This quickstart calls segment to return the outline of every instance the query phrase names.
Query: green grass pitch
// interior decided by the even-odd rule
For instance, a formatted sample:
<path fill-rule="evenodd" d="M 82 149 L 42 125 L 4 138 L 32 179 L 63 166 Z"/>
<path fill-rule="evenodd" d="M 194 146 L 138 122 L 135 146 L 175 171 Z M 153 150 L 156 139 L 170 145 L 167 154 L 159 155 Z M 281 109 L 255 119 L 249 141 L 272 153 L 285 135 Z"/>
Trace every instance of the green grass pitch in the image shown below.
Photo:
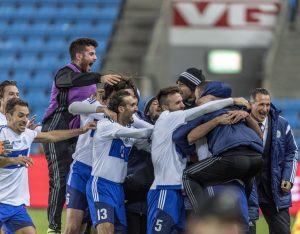
<path fill-rule="evenodd" d="M 42 233 L 40 234 L 46 233 L 47 227 L 47 216 L 46 209 L 28 209 L 29 213 L 31 217 L 32 218 L 37 230 L 37 233 Z M 262 217 L 261 216 L 259 220 L 257 223 L 257 234 L 267 234 L 268 232 L 268 228 L 264 218 Z M 64 228 L 65 220 L 65 210 L 63 212 L 62 225 Z M 294 219 L 294 217 L 291 218 L 291 222 L 293 225 Z"/>

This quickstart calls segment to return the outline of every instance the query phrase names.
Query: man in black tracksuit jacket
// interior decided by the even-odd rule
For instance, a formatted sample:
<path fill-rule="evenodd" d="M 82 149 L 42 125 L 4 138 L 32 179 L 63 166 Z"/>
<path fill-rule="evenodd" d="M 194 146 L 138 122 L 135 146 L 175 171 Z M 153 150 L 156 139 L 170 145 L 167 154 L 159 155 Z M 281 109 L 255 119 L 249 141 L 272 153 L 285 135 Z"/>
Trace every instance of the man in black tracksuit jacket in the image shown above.
<path fill-rule="evenodd" d="M 101 82 L 111 84 L 116 84 L 119 80 L 119 76 L 111 75 L 105 75 L 103 76 L 98 73 L 90 72 L 91 66 L 97 59 L 95 50 L 98 44 L 95 40 L 87 38 L 79 38 L 71 43 L 69 50 L 71 59 L 70 63 L 58 70 L 54 78 L 49 105 L 44 114 L 42 131 L 44 132 L 61 129 L 69 129 L 79 127 L 79 117 L 71 115 L 68 111 L 68 106 L 75 101 L 82 101 L 89 97 L 96 92 L 96 84 Z M 48 209 L 47 211 L 49 226 L 47 233 L 61 233 L 61 213 L 65 200 L 66 180 L 76 144 L 77 138 L 73 138 L 68 140 L 56 143 L 47 143 L 43 144 L 48 164 L 49 174 L 49 186 Z"/>

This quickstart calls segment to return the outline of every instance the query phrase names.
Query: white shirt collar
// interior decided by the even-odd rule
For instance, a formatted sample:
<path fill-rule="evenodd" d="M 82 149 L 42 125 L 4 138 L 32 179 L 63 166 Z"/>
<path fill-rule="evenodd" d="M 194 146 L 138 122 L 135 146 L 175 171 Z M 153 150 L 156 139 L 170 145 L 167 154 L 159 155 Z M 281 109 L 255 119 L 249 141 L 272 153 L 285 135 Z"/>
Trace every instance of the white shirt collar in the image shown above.
<path fill-rule="evenodd" d="M 266 117 L 261 123 L 264 129 L 267 125 L 268 123 L 268 117 Z"/>

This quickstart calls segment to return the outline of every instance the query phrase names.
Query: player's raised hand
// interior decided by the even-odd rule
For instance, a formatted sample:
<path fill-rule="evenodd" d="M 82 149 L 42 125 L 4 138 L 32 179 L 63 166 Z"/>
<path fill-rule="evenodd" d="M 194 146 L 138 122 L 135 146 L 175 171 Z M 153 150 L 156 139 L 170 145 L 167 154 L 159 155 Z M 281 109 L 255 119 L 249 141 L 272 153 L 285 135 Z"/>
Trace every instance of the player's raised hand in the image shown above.
<path fill-rule="evenodd" d="M 291 182 L 283 180 L 282 180 L 281 184 L 281 188 L 283 192 L 290 192 L 290 191 L 292 187 L 292 186 Z"/>
<path fill-rule="evenodd" d="M 86 124 L 81 128 L 82 132 L 81 134 L 85 133 L 90 130 L 95 129 L 96 129 L 97 125 L 97 124 L 94 120 L 93 122 L 89 122 Z"/>
<path fill-rule="evenodd" d="M 16 157 L 13 157 L 11 158 L 14 165 L 22 165 L 26 167 L 33 166 L 34 162 L 33 162 L 32 158 L 31 158 L 27 156 L 20 156 Z"/>
<path fill-rule="evenodd" d="M 117 121 L 117 113 L 114 112 L 106 107 L 105 109 L 104 107 L 103 113 L 112 119 L 112 120 Z"/>
<path fill-rule="evenodd" d="M 39 125 L 40 127 L 40 123 L 35 123 L 36 115 L 33 115 L 29 121 L 28 122 L 26 126 L 27 128 L 33 130 L 37 128 Z"/>
<path fill-rule="evenodd" d="M 101 76 L 101 83 L 112 85 L 114 85 L 118 83 L 119 83 L 120 79 L 121 81 L 121 76 L 119 75 L 107 74 L 109 75 L 105 75 Z"/>
<path fill-rule="evenodd" d="M 233 98 L 234 104 L 235 105 L 239 106 L 243 106 L 247 108 L 248 109 L 250 109 L 250 105 L 248 101 L 244 98 L 240 97 L 236 98 Z"/>
<path fill-rule="evenodd" d="M 245 111 L 239 110 L 234 110 L 232 111 L 228 111 L 227 113 L 231 119 L 231 123 L 234 124 L 244 119 L 249 116 L 249 113 Z"/>
<path fill-rule="evenodd" d="M 216 117 L 218 124 L 223 125 L 231 124 L 231 119 L 229 115 L 227 114 L 223 114 L 221 115 L 217 117 Z"/>
<path fill-rule="evenodd" d="M 36 118 L 36 115 L 33 115 L 28 122 L 26 126 L 26 128 L 28 128 L 32 130 L 36 129 L 37 127 L 41 126 L 41 123 L 36 123 L 34 122 Z"/>
<path fill-rule="evenodd" d="M 5 155 L 4 142 L 2 141 L 0 141 L 0 155 Z"/>

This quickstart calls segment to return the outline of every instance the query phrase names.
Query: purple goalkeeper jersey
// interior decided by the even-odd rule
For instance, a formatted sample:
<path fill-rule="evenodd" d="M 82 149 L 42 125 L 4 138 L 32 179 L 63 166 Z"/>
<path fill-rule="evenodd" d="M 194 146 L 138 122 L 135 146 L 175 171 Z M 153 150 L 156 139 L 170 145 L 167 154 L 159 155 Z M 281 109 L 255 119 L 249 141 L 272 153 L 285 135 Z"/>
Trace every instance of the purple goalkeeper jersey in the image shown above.
<path fill-rule="evenodd" d="M 96 87 L 95 81 L 99 81 L 96 79 L 94 79 L 95 73 L 83 73 L 87 75 L 91 74 L 94 84 L 77 87 L 72 86 L 70 87 L 57 87 L 56 80 L 53 81 L 50 99 L 50 104 L 46 110 L 43 118 L 43 122 L 47 121 L 49 118 L 54 117 L 55 114 L 59 114 L 66 115 L 70 116 L 71 115 L 68 111 L 69 105 L 76 101 L 82 101 L 89 97 L 96 92 L 97 88 Z M 58 71 L 57 74 L 61 72 L 62 70 L 66 69 L 70 69 L 70 75 L 75 72 L 76 73 L 82 73 L 76 65 L 69 63 Z M 70 120 L 69 124 L 69 128 L 75 128 L 79 127 L 79 119 L 74 116 L 66 118 Z M 68 76 L 66 79 L 70 79 Z M 58 116 L 57 119 L 61 119 Z"/>

